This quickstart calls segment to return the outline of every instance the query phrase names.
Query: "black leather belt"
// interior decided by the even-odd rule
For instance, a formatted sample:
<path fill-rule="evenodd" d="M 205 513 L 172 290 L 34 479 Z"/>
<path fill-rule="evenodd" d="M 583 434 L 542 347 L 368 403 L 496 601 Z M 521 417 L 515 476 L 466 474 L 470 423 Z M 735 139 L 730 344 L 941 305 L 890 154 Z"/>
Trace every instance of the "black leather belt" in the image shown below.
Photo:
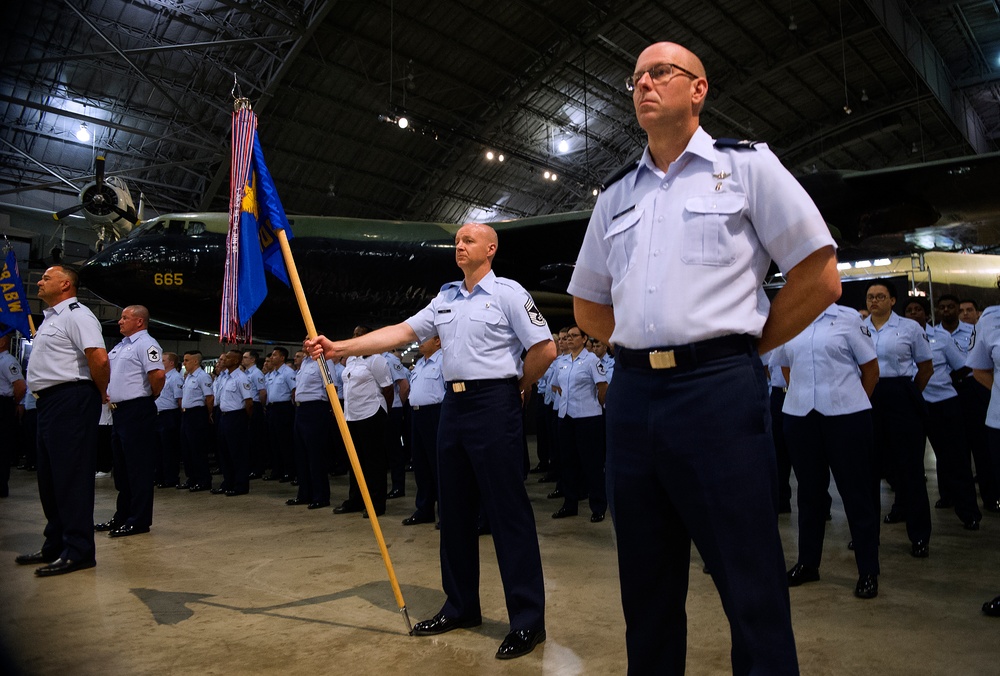
<path fill-rule="evenodd" d="M 173 409 L 169 409 L 159 410 L 157 411 L 157 415 L 173 413 L 179 412 L 182 409 L 176 408 L 171 408 Z"/>
<path fill-rule="evenodd" d="M 69 388 L 84 386 L 96 387 L 92 380 L 79 380 L 75 381 L 62 383 L 55 385 L 33 392 L 34 396 L 39 399 Z"/>
<path fill-rule="evenodd" d="M 506 384 L 516 386 L 517 382 L 517 378 L 515 378 L 472 380 L 450 381 L 446 383 L 448 391 L 456 393 L 479 390 Z"/>
<path fill-rule="evenodd" d="M 411 410 L 416 411 L 424 409 L 428 409 L 436 407 L 440 407 L 441 405 L 439 402 L 434 404 L 416 405 L 411 405 Z"/>
<path fill-rule="evenodd" d="M 116 402 L 110 402 L 109 405 L 112 410 L 123 407 L 127 408 L 131 405 L 154 400 L 152 396 L 145 396 Z"/>
<path fill-rule="evenodd" d="M 615 350 L 616 365 L 622 365 L 628 368 L 655 370 L 679 368 L 691 368 L 706 362 L 743 354 L 752 354 L 757 340 L 748 335 L 741 334 L 718 337 L 685 345 L 661 347 L 639 350 L 620 347 Z"/>

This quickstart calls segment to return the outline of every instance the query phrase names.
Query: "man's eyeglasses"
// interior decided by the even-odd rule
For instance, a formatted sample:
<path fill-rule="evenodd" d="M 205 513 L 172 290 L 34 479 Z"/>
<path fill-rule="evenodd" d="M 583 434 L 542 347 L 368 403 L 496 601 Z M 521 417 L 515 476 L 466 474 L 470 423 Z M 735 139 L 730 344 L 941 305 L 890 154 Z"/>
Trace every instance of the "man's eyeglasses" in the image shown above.
<path fill-rule="evenodd" d="M 578 333 L 568 333 L 567 336 L 569 338 L 583 338 L 582 334 Z"/>
<path fill-rule="evenodd" d="M 874 301 L 883 302 L 888 300 L 889 296 L 883 293 L 877 294 L 870 294 L 866 296 L 866 301 Z"/>
<path fill-rule="evenodd" d="M 630 92 L 634 91 L 638 83 L 644 75 L 648 73 L 652 82 L 655 83 L 661 82 L 672 77 L 676 72 L 697 80 L 697 75 L 690 71 L 673 63 L 664 63 L 655 65 L 648 69 L 642 71 L 638 71 L 625 79 L 625 83 L 626 89 Z"/>

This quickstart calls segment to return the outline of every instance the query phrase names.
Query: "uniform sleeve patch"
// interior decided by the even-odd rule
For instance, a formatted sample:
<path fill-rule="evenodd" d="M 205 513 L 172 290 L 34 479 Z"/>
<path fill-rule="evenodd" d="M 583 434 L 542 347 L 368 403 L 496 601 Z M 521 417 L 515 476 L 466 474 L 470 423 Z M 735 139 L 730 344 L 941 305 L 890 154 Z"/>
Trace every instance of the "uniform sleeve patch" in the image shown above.
<path fill-rule="evenodd" d="M 16 364 L 12 364 L 9 368 L 10 373 L 15 376 L 19 375 L 19 369 L 17 365 Z"/>
<path fill-rule="evenodd" d="M 542 314 L 535 304 L 532 298 L 529 297 L 524 306 L 530 321 L 533 325 L 540 326 L 545 326 L 546 322 Z"/>
<path fill-rule="evenodd" d="M 862 324 L 860 328 L 862 333 L 866 336 L 870 338 L 871 337 L 871 333 L 867 326 L 863 324 Z"/>
<path fill-rule="evenodd" d="M 973 330 L 970 337 L 969 344 L 969 348 L 970 352 L 971 350 L 975 345 L 976 339 L 976 332 L 977 331 Z"/>
<path fill-rule="evenodd" d="M 606 369 L 603 363 L 599 362 L 598 362 L 597 366 L 597 370 L 600 375 L 606 375 Z"/>
<path fill-rule="evenodd" d="M 251 389 L 250 383 L 245 381 L 243 385 L 244 389 L 249 390 Z"/>
<path fill-rule="evenodd" d="M 161 358 L 159 349 L 155 346 L 150 346 L 147 350 L 147 356 L 150 362 L 156 363 L 160 362 Z"/>

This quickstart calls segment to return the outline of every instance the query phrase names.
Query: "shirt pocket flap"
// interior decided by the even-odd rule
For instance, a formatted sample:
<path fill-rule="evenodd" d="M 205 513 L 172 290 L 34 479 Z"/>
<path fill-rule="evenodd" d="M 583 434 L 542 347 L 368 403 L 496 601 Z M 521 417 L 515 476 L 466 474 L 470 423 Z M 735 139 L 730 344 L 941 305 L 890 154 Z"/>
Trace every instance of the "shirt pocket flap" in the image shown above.
<path fill-rule="evenodd" d="M 447 324 L 453 321 L 456 315 L 455 311 L 448 311 L 446 312 L 436 312 L 433 319 L 434 325 L 438 325 Z"/>
<path fill-rule="evenodd" d="M 483 309 L 477 310 L 469 314 L 470 320 L 475 321 L 482 322 L 493 325 L 499 324 L 501 320 L 501 316 L 500 312 L 491 308 L 487 308 Z"/>
<path fill-rule="evenodd" d="M 716 213 L 725 214 L 737 213 L 742 210 L 746 202 L 745 195 L 734 193 L 718 193 L 720 194 L 693 196 L 687 199 L 685 205 L 686 210 L 691 213 L 708 214 Z"/>
<path fill-rule="evenodd" d="M 643 210 L 634 210 L 620 217 L 611 223 L 608 230 L 604 236 L 604 239 L 607 240 L 615 236 L 624 232 L 638 224 L 641 220 L 644 212 Z"/>

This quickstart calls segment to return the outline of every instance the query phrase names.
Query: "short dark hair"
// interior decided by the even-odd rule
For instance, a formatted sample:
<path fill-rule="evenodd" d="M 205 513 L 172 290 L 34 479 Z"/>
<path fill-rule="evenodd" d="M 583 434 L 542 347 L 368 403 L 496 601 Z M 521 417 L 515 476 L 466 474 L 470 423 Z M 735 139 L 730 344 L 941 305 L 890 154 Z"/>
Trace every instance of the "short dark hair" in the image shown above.
<path fill-rule="evenodd" d="M 937 304 L 939 304 L 945 301 L 953 301 L 956 305 L 960 304 L 959 298 L 953 294 L 945 293 L 938 297 Z"/>
<path fill-rule="evenodd" d="M 286 347 L 279 346 L 273 347 L 272 353 L 275 351 L 282 355 L 283 359 L 287 360 L 289 356 L 289 352 Z"/>
<path fill-rule="evenodd" d="M 243 351 L 242 355 L 248 353 L 256 362 L 259 358 L 260 354 L 258 350 L 252 349 L 248 349 Z"/>
<path fill-rule="evenodd" d="M 872 286 L 884 286 L 887 290 L 890 298 L 898 298 L 895 285 L 889 279 L 877 279 L 870 282 L 866 289 L 866 292 L 871 290 Z"/>
<path fill-rule="evenodd" d="M 184 352 L 184 356 L 193 355 L 198 357 L 199 363 L 203 359 L 203 355 L 201 351 L 196 349 L 192 349 L 194 350 L 189 350 Z"/>
<path fill-rule="evenodd" d="M 968 303 L 972 305 L 976 311 L 979 311 L 980 309 L 977 302 L 970 298 L 966 298 L 968 299 L 963 299 L 959 301 L 960 306 L 963 303 Z"/>
<path fill-rule="evenodd" d="M 908 296 L 903 307 L 905 309 L 910 304 L 915 303 L 919 305 L 928 316 L 930 313 L 930 304 L 926 297 L 912 296 Z"/>

